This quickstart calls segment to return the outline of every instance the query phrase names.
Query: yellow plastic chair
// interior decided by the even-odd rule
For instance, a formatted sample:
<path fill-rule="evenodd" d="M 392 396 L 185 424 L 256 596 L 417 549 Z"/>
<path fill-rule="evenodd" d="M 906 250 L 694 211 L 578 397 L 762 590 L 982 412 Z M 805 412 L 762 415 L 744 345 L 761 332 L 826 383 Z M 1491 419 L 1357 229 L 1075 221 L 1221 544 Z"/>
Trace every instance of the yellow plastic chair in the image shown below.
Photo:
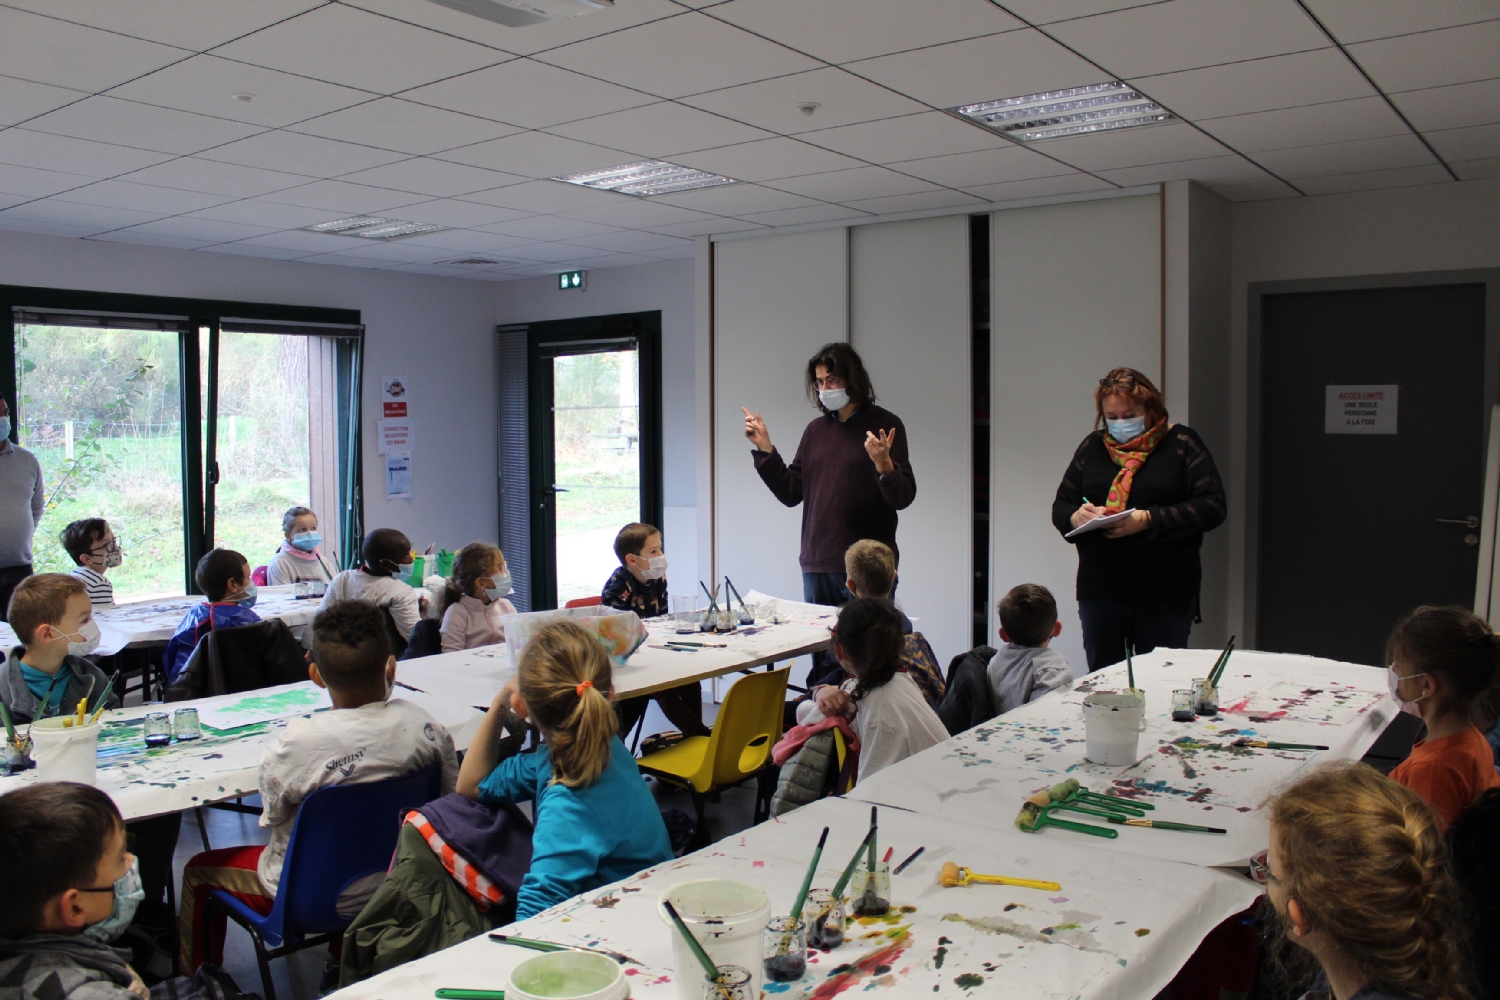
<path fill-rule="evenodd" d="M 848 757 L 848 745 L 841 729 L 832 728 L 836 753 L 837 774 L 842 776 Z M 845 795 L 855 787 L 857 775 L 852 770 L 843 788 L 836 785 L 833 794 L 837 796 Z"/>
<path fill-rule="evenodd" d="M 678 744 L 638 759 L 639 770 L 691 792 L 699 824 L 695 839 L 701 847 L 709 842 L 704 812 L 706 797 L 724 788 L 735 786 L 755 777 L 760 780 L 753 822 L 763 822 L 769 815 L 769 800 L 775 786 L 776 769 L 771 762 L 771 751 L 782 732 L 786 688 L 791 665 L 779 670 L 749 674 L 737 681 L 726 693 L 710 735 L 687 738 Z"/>

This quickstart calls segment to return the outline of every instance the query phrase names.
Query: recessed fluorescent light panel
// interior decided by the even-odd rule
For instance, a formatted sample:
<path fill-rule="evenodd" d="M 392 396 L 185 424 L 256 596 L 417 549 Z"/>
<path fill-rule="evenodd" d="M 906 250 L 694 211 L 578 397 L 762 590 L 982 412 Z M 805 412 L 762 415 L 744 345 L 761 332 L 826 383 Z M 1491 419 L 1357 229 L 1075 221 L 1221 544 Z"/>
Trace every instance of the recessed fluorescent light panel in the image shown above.
<path fill-rule="evenodd" d="M 552 20 L 577 16 L 614 7 L 614 0 L 429 0 L 436 4 L 509 27 L 524 27 Z"/>
<path fill-rule="evenodd" d="M 695 169 L 658 161 L 649 160 L 603 169 L 555 177 L 550 179 L 593 188 L 644 197 L 689 191 L 737 183 L 734 179 Z"/>
<path fill-rule="evenodd" d="M 308 231 L 378 240 L 389 240 L 446 230 L 447 226 L 408 222 L 368 216 L 356 216 L 303 227 Z"/>
<path fill-rule="evenodd" d="M 984 102 L 948 109 L 952 113 L 996 131 L 1010 139 L 1023 143 L 1143 126 L 1155 125 L 1176 120 L 1175 115 L 1120 81 Z"/>

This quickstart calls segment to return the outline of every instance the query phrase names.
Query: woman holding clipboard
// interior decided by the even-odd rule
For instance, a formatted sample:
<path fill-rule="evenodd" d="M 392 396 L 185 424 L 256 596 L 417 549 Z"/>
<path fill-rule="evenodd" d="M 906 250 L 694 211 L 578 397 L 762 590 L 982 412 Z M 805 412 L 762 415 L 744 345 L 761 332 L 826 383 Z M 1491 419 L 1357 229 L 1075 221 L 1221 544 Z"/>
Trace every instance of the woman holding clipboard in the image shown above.
<path fill-rule="evenodd" d="M 1185 425 L 1170 423 L 1163 395 L 1145 375 L 1121 366 L 1100 380 L 1095 390 L 1096 428 L 1079 446 L 1057 491 L 1052 510 L 1053 526 L 1078 549 L 1077 599 L 1089 671 L 1122 661 L 1127 640 L 1139 654 L 1160 646 L 1185 648 L 1192 624 L 1197 620 L 1203 534 L 1223 523 L 1227 509 L 1226 496 L 1213 459 L 1198 435 Z M 1109 518 L 1091 530 L 1090 521 Z"/>

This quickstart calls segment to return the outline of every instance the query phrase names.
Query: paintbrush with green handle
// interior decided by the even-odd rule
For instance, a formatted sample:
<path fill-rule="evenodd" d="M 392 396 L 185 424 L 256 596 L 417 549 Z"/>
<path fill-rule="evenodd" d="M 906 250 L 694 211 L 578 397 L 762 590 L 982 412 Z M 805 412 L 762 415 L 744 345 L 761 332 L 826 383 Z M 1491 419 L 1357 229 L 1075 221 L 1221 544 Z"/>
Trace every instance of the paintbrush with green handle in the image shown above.
<path fill-rule="evenodd" d="M 1133 671 L 1133 653 L 1132 646 L 1128 638 L 1125 642 L 1125 654 L 1127 667 L 1128 685 L 1131 691 L 1136 690 Z"/>
<path fill-rule="evenodd" d="M 834 900 L 839 899 L 852 878 L 870 840 L 871 832 L 867 831 L 865 837 L 860 843 L 850 861 L 835 884 L 831 894 Z"/>
<path fill-rule="evenodd" d="M 1328 751 L 1329 747 L 1325 745 L 1317 745 L 1260 740 L 1254 740 L 1246 738 L 1240 738 L 1233 741 L 1229 746 L 1234 747 L 1256 748 L 1281 750 Z"/>
<path fill-rule="evenodd" d="M 730 1000 L 730 991 L 722 985 L 721 976 L 717 966 L 700 944 L 680 916 L 671 901 L 663 899 L 661 904 L 668 914 L 675 927 L 686 943 L 704 971 L 708 983 L 719 985 L 719 992 L 726 1000 Z"/>
<path fill-rule="evenodd" d="M 1208 680 L 1214 687 L 1218 686 L 1234 649 L 1236 636 L 1231 636 L 1227 643 L 1225 648 L 1209 675 Z"/>
<path fill-rule="evenodd" d="M 489 939 L 496 942 L 543 952 L 568 951 L 584 951 L 606 956 L 621 964 L 628 964 L 642 965 L 643 963 L 617 951 L 544 941 L 497 933 L 490 933 Z"/>
<path fill-rule="evenodd" d="M 8 742 L 14 744 L 18 743 L 18 736 L 11 716 L 5 703 L 0 700 L 0 717 L 3 721 Z"/>
<path fill-rule="evenodd" d="M 1227 829 L 1167 821 L 1136 818 L 1116 818 L 1109 818 L 1109 822 L 1121 825 L 1191 832 L 1196 832 L 1216 834 L 1227 834 Z"/>
<path fill-rule="evenodd" d="M 790 927 L 795 929 L 801 921 L 801 914 L 828 836 L 829 828 L 825 826 L 808 865 L 803 881 L 795 898 L 790 916 Z M 779 953 L 784 954 L 790 945 L 790 932 L 784 940 Z"/>
<path fill-rule="evenodd" d="M 119 671 L 117 669 L 108 682 L 98 701 L 97 706 L 88 721 L 90 725 L 98 721 L 106 707 L 113 688 L 119 675 Z"/>

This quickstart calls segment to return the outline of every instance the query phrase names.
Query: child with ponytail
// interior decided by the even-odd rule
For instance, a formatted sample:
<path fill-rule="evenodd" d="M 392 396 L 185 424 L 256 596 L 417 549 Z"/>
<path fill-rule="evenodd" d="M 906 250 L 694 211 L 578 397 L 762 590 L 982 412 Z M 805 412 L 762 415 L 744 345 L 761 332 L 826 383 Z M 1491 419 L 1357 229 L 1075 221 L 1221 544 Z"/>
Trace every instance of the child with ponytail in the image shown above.
<path fill-rule="evenodd" d="M 516 680 L 497 694 L 462 763 L 457 791 L 485 803 L 533 801 L 535 826 L 531 867 L 518 890 L 516 920 L 524 919 L 570 897 L 623 878 L 674 857 L 664 823 L 634 759 L 617 735 L 617 721 L 610 701 L 612 678 L 608 653 L 596 637 L 571 620 L 557 620 L 538 628 L 521 653 Z M 539 727 L 546 741 L 535 753 L 517 755 L 497 763 L 499 731 L 508 710 Z"/>
<path fill-rule="evenodd" d="M 1427 606 L 1416 609 L 1395 627 L 1387 644 L 1390 689 L 1401 710 L 1420 717 L 1427 727 L 1426 736 L 1415 744 L 1409 757 L 1390 774 L 1392 779 L 1412 789 L 1437 812 L 1444 830 L 1487 789 L 1500 785 L 1491 748 L 1472 720 L 1473 706 L 1491 684 L 1500 658 L 1500 640 L 1483 620 L 1464 608 Z"/>
<path fill-rule="evenodd" d="M 1310 956 L 1322 970 L 1318 981 L 1306 995 L 1309 1000 L 1469 1000 L 1457 897 L 1437 816 L 1417 795 L 1361 763 L 1343 762 L 1318 768 L 1273 797 L 1267 806 L 1270 823 L 1269 849 L 1251 859 L 1251 877 L 1263 884 L 1274 913 L 1273 948 L 1285 972 L 1294 970 Z"/>
<path fill-rule="evenodd" d="M 512 579 L 501 550 L 485 542 L 473 542 L 463 547 L 457 554 L 445 590 L 444 612 L 440 626 L 441 648 L 445 653 L 505 642 L 505 635 L 502 618 L 516 613 L 515 607 L 506 597 L 512 590 Z"/>

